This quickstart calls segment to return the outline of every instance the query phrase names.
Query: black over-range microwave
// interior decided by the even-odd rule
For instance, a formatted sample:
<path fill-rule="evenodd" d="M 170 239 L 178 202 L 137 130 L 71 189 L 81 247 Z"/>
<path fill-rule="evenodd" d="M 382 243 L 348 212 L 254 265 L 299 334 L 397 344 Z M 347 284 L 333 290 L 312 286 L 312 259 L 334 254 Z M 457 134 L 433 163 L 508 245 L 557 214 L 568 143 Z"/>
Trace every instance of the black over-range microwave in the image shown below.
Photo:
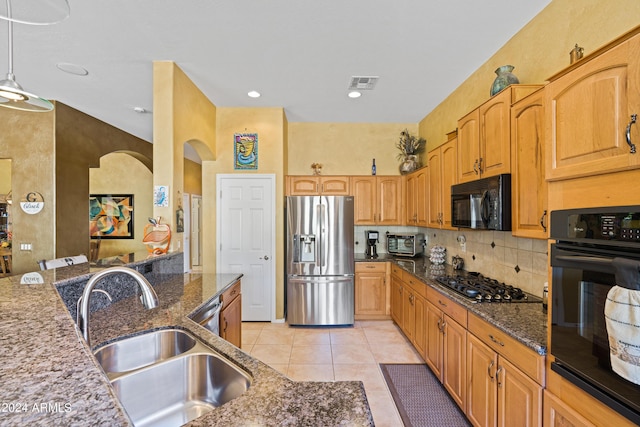
<path fill-rule="evenodd" d="M 503 174 L 451 186 L 452 227 L 466 228 L 506 231 L 511 230 L 511 174 Z"/>

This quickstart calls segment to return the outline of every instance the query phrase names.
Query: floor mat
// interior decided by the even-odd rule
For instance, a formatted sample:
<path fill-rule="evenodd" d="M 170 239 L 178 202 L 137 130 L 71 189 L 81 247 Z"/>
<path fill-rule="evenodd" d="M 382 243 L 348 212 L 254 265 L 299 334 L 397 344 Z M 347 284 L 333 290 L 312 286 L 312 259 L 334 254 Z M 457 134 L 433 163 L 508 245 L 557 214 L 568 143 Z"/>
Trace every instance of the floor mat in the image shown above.
<path fill-rule="evenodd" d="M 403 421 L 406 427 L 461 427 L 470 425 L 466 418 L 441 384 L 431 371 L 426 364 L 380 364 L 382 372 Z"/>

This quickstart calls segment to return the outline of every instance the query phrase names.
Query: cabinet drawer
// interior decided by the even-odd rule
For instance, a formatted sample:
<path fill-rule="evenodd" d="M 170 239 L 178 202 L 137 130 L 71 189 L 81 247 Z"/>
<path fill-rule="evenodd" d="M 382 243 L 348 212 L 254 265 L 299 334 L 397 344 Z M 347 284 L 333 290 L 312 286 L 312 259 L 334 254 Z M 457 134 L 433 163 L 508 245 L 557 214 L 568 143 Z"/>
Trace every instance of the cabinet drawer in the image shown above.
<path fill-rule="evenodd" d="M 391 263 L 391 274 L 398 277 L 398 278 L 402 279 L 402 273 L 403 271 L 401 267 L 394 263 Z"/>
<path fill-rule="evenodd" d="M 468 330 L 499 354 L 504 357 L 539 384 L 545 386 L 545 381 L 544 366 L 545 358 L 508 335 L 504 332 L 491 325 L 474 314 L 470 314 L 468 321 Z"/>
<path fill-rule="evenodd" d="M 221 301 L 223 301 L 225 305 L 226 306 L 237 297 L 241 294 L 241 282 L 242 281 L 238 280 L 225 291 L 223 293 L 221 297 Z"/>
<path fill-rule="evenodd" d="M 410 273 L 406 272 L 407 271 L 402 271 L 402 280 L 412 288 L 417 293 L 425 298 L 427 297 L 427 285 L 419 279 Z"/>
<path fill-rule="evenodd" d="M 467 326 L 467 310 L 462 306 L 454 302 L 433 288 L 429 287 L 427 293 L 427 300 L 461 325 L 466 328 Z"/>
<path fill-rule="evenodd" d="M 355 265 L 355 272 L 358 273 L 368 272 L 369 273 L 386 273 L 386 262 L 356 262 Z"/>

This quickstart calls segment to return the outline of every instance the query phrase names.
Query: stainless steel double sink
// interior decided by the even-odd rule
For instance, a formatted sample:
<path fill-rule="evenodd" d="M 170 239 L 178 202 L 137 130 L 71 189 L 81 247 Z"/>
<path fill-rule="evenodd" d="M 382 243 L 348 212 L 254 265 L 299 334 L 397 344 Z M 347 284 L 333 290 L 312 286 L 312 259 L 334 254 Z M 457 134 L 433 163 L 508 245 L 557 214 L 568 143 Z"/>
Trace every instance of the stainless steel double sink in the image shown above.
<path fill-rule="evenodd" d="M 107 375 L 118 397 L 135 426 L 180 426 L 238 397 L 248 390 L 251 384 L 250 375 L 216 352 L 188 332 L 180 329 L 162 329 L 122 339 L 102 346 L 95 351 L 94 355 Z"/>

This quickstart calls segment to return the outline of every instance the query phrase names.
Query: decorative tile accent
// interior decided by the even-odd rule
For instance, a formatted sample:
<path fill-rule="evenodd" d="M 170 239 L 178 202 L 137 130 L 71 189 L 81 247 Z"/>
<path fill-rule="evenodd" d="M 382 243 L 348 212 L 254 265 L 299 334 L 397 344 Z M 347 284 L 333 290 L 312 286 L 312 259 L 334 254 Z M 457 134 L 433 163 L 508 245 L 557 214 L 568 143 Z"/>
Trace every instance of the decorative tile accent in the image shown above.
<path fill-rule="evenodd" d="M 520 268 L 517 264 L 514 269 L 516 272 L 517 273 L 521 272 L 520 271 Z"/>
<path fill-rule="evenodd" d="M 491 243 L 491 247 L 494 248 L 495 248 L 496 244 L 495 246 L 495 242 L 492 241 Z"/>

